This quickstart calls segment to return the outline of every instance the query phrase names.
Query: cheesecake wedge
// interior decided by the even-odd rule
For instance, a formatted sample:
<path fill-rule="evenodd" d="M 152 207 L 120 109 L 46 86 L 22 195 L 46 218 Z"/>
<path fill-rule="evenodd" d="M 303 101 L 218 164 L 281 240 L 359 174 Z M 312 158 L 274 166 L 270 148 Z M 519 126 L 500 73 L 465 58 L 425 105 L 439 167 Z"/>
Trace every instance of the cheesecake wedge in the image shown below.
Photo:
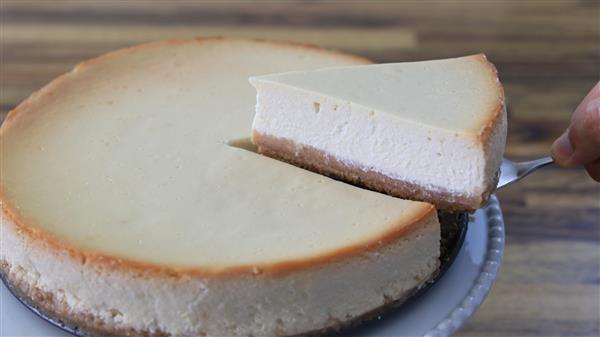
<path fill-rule="evenodd" d="M 419 62 L 345 66 L 314 70 L 272 74 L 250 78 L 250 82 L 257 90 L 256 114 L 253 123 L 252 140 L 263 153 L 345 181 L 398 197 L 430 202 L 443 209 L 472 211 L 484 205 L 496 185 L 506 138 L 506 118 L 503 89 L 498 79 L 496 69 L 482 54 L 458 58 Z"/>

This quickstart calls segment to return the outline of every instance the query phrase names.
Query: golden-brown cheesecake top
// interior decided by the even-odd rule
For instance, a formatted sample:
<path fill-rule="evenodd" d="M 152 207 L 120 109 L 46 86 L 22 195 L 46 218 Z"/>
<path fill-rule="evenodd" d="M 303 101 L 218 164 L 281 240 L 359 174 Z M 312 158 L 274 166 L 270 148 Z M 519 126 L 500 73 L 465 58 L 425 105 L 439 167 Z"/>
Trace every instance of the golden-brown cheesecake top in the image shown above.
<path fill-rule="evenodd" d="M 248 137 L 255 104 L 254 91 L 246 79 L 250 76 L 284 71 L 363 63 L 362 59 L 316 49 L 285 44 L 221 39 L 161 42 L 118 51 L 83 63 L 31 96 L 8 116 L 0 131 L 2 158 L 0 183 L 3 213 L 28 235 L 68 247 L 78 254 L 131 261 L 141 264 L 216 272 L 244 267 L 280 266 L 338 256 L 397 239 L 422 219 L 435 217 L 435 210 L 429 204 L 406 201 L 353 187 L 227 144 L 230 140 Z"/>

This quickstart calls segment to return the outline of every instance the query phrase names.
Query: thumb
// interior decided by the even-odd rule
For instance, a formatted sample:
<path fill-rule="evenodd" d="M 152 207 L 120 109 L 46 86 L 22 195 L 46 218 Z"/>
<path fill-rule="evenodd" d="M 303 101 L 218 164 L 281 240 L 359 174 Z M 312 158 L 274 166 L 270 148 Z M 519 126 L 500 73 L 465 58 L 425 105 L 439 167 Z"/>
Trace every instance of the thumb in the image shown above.
<path fill-rule="evenodd" d="M 569 159 L 573 154 L 573 147 L 569 138 L 569 128 L 560 137 L 555 140 L 552 146 L 551 150 L 551 154 L 555 162 L 560 166 L 568 166 Z"/>
<path fill-rule="evenodd" d="M 567 131 L 556 140 L 552 146 L 552 155 L 557 164 L 564 167 L 572 167 L 589 164 L 600 158 L 600 81 L 588 94 L 574 112 L 571 119 L 571 123 Z"/>

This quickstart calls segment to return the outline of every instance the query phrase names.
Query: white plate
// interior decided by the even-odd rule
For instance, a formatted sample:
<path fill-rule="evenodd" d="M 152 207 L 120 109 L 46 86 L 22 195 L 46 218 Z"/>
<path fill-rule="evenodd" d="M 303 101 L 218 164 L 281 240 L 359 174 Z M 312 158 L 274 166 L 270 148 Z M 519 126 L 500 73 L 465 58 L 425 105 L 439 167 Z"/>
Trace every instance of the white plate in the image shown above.
<path fill-rule="evenodd" d="M 380 320 L 350 331 L 345 331 L 343 335 L 366 336 L 448 336 L 456 332 L 481 304 L 489 292 L 498 272 L 502 257 L 504 245 L 504 226 L 500 206 L 496 197 L 492 196 L 487 207 L 476 212 L 469 224 L 464 244 L 449 270 L 428 290 L 414 301 L 393 312 L 387 314 Z M 31 312 L 9 293 L 5 286 L 0 285 L 0 336 L 24 336 L 73 337 L 69 334 L 51 325 Z"/>

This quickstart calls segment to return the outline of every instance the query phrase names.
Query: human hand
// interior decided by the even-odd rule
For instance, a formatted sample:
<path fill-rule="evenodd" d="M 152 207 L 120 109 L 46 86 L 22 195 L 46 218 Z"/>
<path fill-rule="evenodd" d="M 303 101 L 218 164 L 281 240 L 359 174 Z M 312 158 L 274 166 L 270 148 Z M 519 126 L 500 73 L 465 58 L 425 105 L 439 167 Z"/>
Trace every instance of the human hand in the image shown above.
<path fill-rule="evenodd" d="M 600 82 L 598 82 L 587 95 L 572 114 L 570 125 L 563 135 L 562 135 L 553 143 L 551 151 L 553 159 L 558 166 L 569 168 L 579 166 L 584 166 L 591 178 L 600 182 Z"/>

